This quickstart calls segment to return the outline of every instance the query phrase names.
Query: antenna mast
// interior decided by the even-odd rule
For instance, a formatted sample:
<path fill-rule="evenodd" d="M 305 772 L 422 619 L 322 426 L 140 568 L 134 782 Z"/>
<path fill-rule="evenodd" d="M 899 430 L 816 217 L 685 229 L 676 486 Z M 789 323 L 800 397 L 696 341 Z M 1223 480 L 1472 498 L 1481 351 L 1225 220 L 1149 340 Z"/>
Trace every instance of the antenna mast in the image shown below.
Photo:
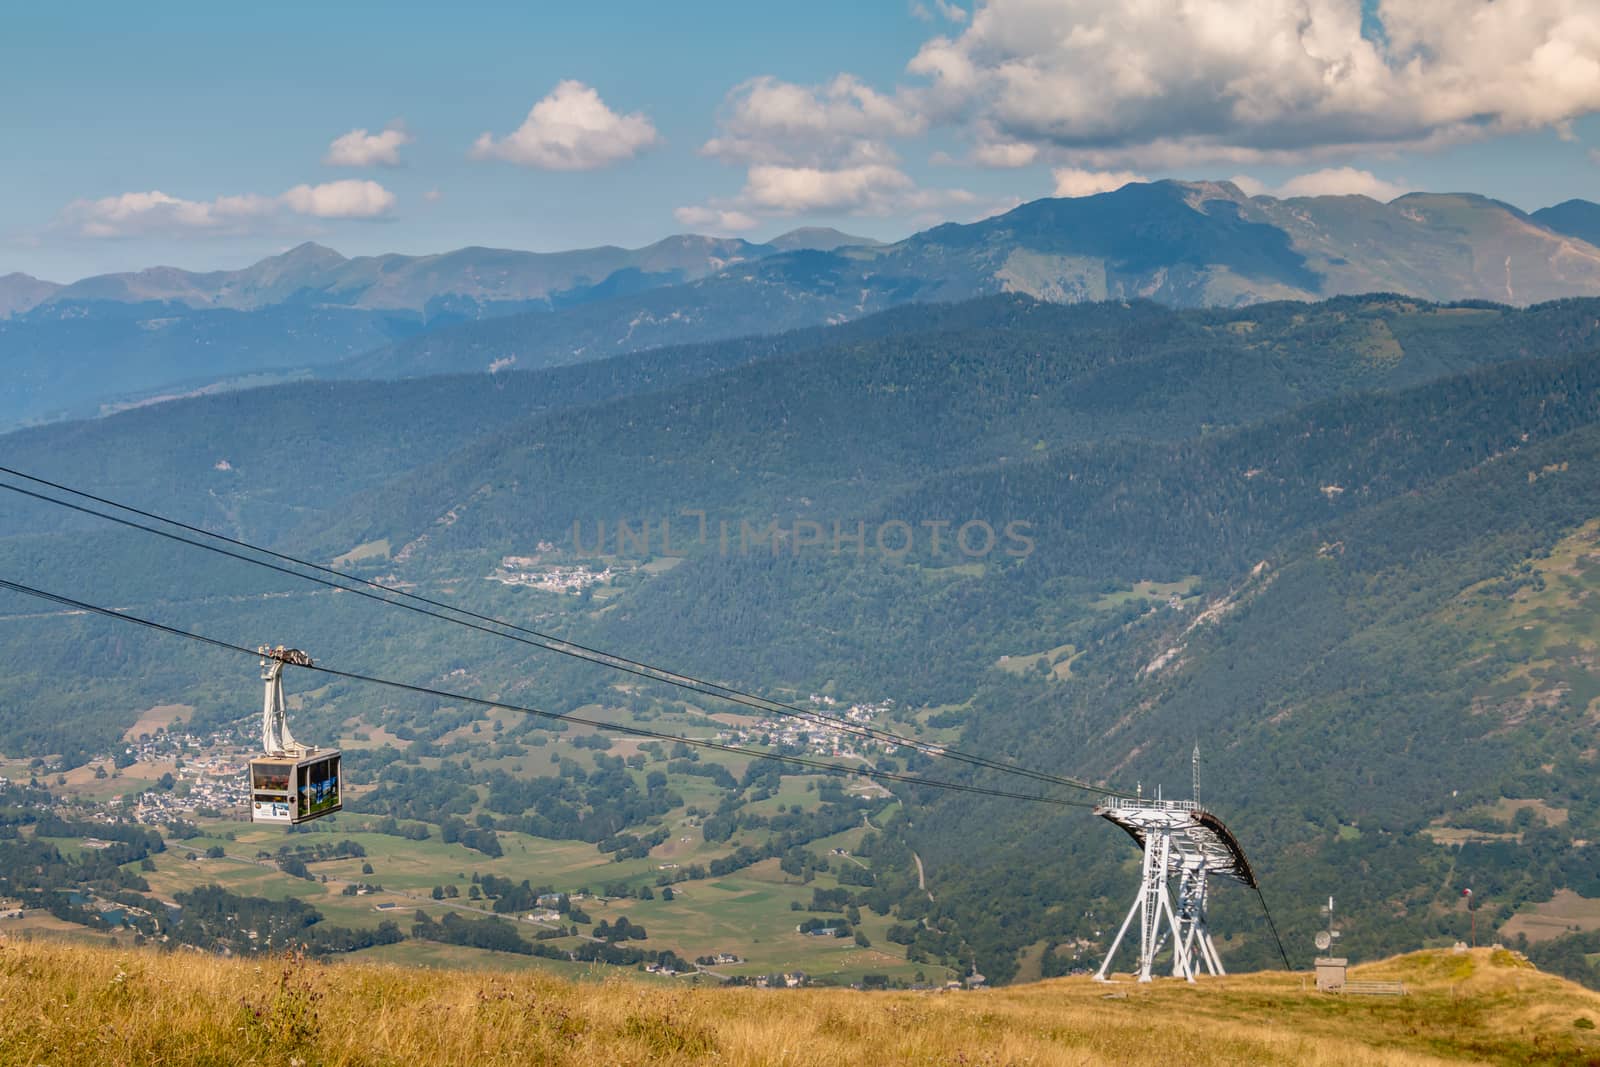
<path fill-rule="evenodd" d="M 1198 806 L 1200 802 L 1200 752 L 1198 742 L 1195 742 L 1192 754 L 1192 800 Z"/>

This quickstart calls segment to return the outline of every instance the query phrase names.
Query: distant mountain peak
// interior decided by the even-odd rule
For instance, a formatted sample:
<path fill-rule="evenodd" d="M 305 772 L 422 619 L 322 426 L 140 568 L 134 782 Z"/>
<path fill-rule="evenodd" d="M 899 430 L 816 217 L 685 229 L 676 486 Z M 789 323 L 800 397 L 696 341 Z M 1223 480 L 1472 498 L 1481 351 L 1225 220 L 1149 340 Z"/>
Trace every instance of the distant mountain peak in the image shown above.
<path fill-rule="evenodd" d="M 1573 198 L 1547 208 L 1541 209 L 1533 214 L 1572 211 L 1579 211 L 1589 213 L 1600 213 L 1600 204 L 1579 198 Z"/>
<path fill-rule="evenodd" d="M 1487 207 L 1507 211 L 1520 217 L 1525 214 L 1520 208 L 1501 200 L 1481 194 L 1469 192 L 1435 192 L 1419 191 L 1404 194 L 1389 202 L 1393 205 L 1417 205 L 1468 206 L 1479 209 Z"/>
<path fill-rule="evenodd" d="M 1532 212 L 1530 217 L 1536 222 L 1555 232 L 1596 245 L 1600 245 L 1600 205 L 1584 199 L 1573 199 Z"/>
<path fill-rule="evenodd" d="M 1206 180 L 1188 181 L 1166 180 L 1152 184 L 1172 186 L 1183 191 L 1188 197 L 1207 200 L 1222 199 L 1241 203 L 1252 199 L 1232 180 Z"/>
<path fill-rule="evenodd" d="M 254 266 L 260 266 L 265 263 L 292 264 L 297 266 L 308 265 L 338 265 L 348 261 L 347 257 L 333 249 L 312 241 L 306 241 L 283 252 L 260 261 Z"/>
<path fill-rule="evenodd" d="M 62 287 L 59 283 L 48 281 L 20 272 L 13 272 L 0 276 L 0 319 L 29 310 L 49 297 Z"/>
<path fill-rule="evenodd" d="M 830 251 L 840 247 L 859 246 L 877 246 L 883 243 L 875 239 L 852 235 L 830 227 L 801 227 L 786 232 L 766 242 L 769 246 L 785 251 L 807 250 Z"/>

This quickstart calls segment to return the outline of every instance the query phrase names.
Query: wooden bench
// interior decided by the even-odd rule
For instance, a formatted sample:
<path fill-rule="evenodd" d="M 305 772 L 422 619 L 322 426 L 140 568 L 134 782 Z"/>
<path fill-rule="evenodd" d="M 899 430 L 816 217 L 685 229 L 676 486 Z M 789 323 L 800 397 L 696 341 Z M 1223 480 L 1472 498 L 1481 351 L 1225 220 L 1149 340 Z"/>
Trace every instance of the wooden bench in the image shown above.
<path fill-rule="evenodd" d="M 1394 996 L 1405 996 L 1405 990 L 1402 982 L 1398 981 L 1366 980 L 1346 980 L 1340 992 L 1357 995 Z"/>

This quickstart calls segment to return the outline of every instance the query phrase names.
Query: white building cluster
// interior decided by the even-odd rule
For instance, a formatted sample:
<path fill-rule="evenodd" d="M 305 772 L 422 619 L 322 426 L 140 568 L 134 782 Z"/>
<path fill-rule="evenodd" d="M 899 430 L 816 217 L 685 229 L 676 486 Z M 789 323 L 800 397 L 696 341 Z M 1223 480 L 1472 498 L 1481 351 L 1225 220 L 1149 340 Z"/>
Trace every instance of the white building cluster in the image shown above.
<path fill-rule="evenodd" d="M 747 726 L 730 727 L 716 733 L 716 741 L 727 744 L 749 744 L 764 743 L 802 749 L 812 755 L 840 758 L 868 758 L 880 755 L 893 755 L 906 745 L 878 740 L 861 730 L 891 713 L 895 702 L 890 699 L 874 702 L 860 702 L 844 706 L 832 697 L 813 695 L 808 699 L 812 705 L 830 709 L 822 721 L 773 716 L 757 719 Z M 916 745 L 920 751 L 934 756 L 941 751 L 938 745 Z M 836 724 L 825 719 L 838 720 Z"/>
<path fill-rule="evenodd" d="M 505 585 L 529 588 L 550 592 L 576 595 L 586 588 L 610 581 L 621 572 L 608 565 L 598 569 L 582 564 L 566 566 L 553 566 L 541 562 L 538 557 L 507 556 L 502 559 L 498 569 L 487 576 L 487 580 L 495 581 Z"/>
<path fill-rule="evenodd" d="M 230 734 L 215 732 L 208 735 L 169 731 L 123 745 L 123 755 L 132 757 L 135 764 L 175 763 L 172 775 L 176 786 L 173 790 L 147 789 L 140 797 L 134 816 L 140 822 L 158 824 L 191 817 L 200 809 L 223 811 L 244 807 L 249 802 L 245 768 L 248 756 Z"/>

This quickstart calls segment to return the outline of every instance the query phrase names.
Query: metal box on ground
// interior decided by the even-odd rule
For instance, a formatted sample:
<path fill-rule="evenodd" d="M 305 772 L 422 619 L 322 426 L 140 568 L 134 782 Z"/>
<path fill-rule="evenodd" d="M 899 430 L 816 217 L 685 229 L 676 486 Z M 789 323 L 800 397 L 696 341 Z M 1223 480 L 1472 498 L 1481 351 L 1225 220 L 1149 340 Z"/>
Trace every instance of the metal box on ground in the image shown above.
<path fill-rule="evenodd" d="M 1348 958 L 1319 957 L 1315 958 L 1316 987 L 1319 992 L 1338 992 L 1343 990 L 1346 984 L 1346 977 Z"/>

